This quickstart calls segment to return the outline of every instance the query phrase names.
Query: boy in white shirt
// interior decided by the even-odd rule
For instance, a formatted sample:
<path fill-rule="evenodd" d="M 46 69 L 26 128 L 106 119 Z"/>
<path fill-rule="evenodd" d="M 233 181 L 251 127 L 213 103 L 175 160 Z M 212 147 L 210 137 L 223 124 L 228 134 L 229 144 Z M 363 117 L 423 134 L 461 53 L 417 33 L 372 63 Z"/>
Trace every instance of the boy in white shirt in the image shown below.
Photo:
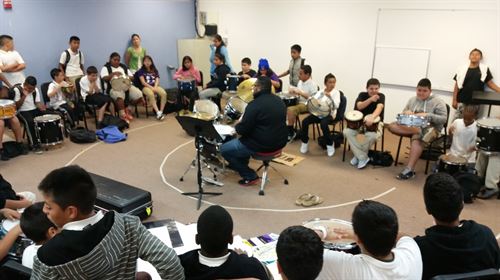
<path fill-rule="evenodd" d="M 79 37 L 75 36 L 71 36 L 69 42 L 69 48 L 61 53 L 59 64 L 59 69 L 64 72 L 66 77 L 69 82 L 74 85 L 76 80 L 84 75 L 84 67 L 83 69 L 84 62 L 84 58 L 83 54 L 80 49 L 80 41 Z"/>
<path fill-rule="evenodd" d="M 31 148 L 37 153 L 41 153 L 40 140 L 36 136 L 34 121 L 35 117 L 42 115 L 45 110 L 45 105 L 41 101 L 41 97 L 37 87 L 36 89 L 37 82 L 36 78 L 32 76 L 28 76 L 22 85 L 18 84 L 13 87 L 14 99 L 18 112 L 18 117 L 24 124 L 27 129 L 26 131 Z"/>
<path fill-rule="evenodd" d="M 361 250 L 361 254 L 355 255 L 337 251 L 325 250 L 323 258 L 323 269 L 317 279 L 406 279 L 421 280 L 423 267 L 420 250 L 413 238 L 398 233 L 398 222 L 396 213 L 392 208 L 376 201 L 364 200 L 357 205 L 352 214 L 353 232 L 336 230 L 334 234 L 325 230 L 317 233 L 325 240 L 342 237 L 356 240 Z"/>
<path fill-rule="evenodd" d="M 60 111 L 66 117 L 66 121 L 69 123 L 72 128 L 75 126 L 74 120 L 76 119 L 74 116 L 74 110 L 67 102 L 65 94 L 62 92 L 62 88 L 68 86 L 68 83 L 64 79 L 64 73 L 59 69 L 55 68 L 51 70 L 50 74 L 53 80 L 50 84 L 48 88 L 47 94 L 50 100 L 49 103 L 49 108 Z"/>
<path fill-rule="evenodd" d="M 293 127 L 297 116 L 302 113 L 306 113 L 308 112 L 306 104 L 308 98 L 315 94 L 318 90 L 318 87 L 311 77 L 312 73 L 312 68 L 308 65 L 304 65 L 300 67 L 299 76 L 299 81 L 297 87 L 289 87 L 289 94 L 298 96 L 299 100 L 297 105 L 288 107 L 287 110 L 287 121 L 289 134 L 288 137 L 288 141 L 292 141 L 295 137 L 296 133 Z"/>
<path fill-rule="evenodd" d="M 109 109 L 112 116 L 115 114 L 112 98 L 108 95 L 103 94 L 103 90 L 101 88 L 101 83 L 96 66 L 91 66 L 87 68 L 87 75 L 81 78 L 80 83 L 80 92 L 82 97 L 84 101 L 88 104 L 94 105 L 98 107 L 97 116 L 97 129 L 102 128 L 102 123 L 106 109 L 109 105 Z"/>
<path fill-rule="evenodd" d="M 32 269 L 33 266 L 33 260 L 36 255 L 39 248 L 46 242 L 58 233 L 57 227 L 48 219 L 46 214 L 43 212 L 44 202 L 38 202 L 24 209 L 24 211 L 21 215 L 20 222 L 20 226 L 24 234 L 35 243 L 25 248 L 22 258 L 22 265 Z"/>
<path fill-rule="evenodd" d="M 24 82 L 25 76 L 23 71 L 26 67 L 26 65 L 20 54 L 14 50 L 14 45 L 13 38 L 8 35 L 0 35 L 0 69 L 7 81 L 12 85 Z"/>
<path fill-rule="evenodd" d="M 450 150 L 450 154 L 457 156 L 462 157 L 466 159 L 468 163 L 474 164 L 476 160 L 476 147 L 477 129 L 476 120 L 479 106 L 475 105 L 465 105 L 463 109 L 463 118 L 457 119 L 454 120 L 449 129 L 449 133 L 452 138 L 452 144 Z"/>

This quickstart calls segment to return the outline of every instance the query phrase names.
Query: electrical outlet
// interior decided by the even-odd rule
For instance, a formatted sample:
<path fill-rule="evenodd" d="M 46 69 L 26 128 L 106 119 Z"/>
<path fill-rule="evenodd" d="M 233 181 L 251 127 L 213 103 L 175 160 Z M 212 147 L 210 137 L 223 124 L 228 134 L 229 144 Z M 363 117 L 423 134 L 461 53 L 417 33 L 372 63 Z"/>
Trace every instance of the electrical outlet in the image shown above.
<path fill-rule="evenodd" d="M 199 14 L 199 23 L 202 25 L 206 25 L 207 23 L 207 12 L 201 11 Z"/>

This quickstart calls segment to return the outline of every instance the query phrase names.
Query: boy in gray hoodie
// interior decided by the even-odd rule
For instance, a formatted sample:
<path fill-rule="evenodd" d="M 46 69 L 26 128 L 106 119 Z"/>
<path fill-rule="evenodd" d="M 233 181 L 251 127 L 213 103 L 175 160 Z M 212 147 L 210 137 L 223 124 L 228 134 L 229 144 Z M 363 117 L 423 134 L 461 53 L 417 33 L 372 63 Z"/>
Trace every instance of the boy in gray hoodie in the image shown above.
<path fill-rule="evenodd" d="M 419 81 L 416 91 L 416 96 L 410 98 L 403 110 L 403 114 L 420 116 L 426 118 L 429 124 L 428 126 L 422 127 L 407 126 L 399 124 L 395 122 L 389 125 L 389 130 L 396 135 L 411 136 L 411 146 L 408 164 L 396 178 L 402 180 L 406 180 L 415 177 L 415 166 L 417 161 L 420 157 L 425 146 L 431 142 L 439 136 L 442 130 L 444 125 L 447 121 L 447 109 L 445 103 L 439 98 L 432 95 L 431 84 L 430 79 L 424 78 Z"/>

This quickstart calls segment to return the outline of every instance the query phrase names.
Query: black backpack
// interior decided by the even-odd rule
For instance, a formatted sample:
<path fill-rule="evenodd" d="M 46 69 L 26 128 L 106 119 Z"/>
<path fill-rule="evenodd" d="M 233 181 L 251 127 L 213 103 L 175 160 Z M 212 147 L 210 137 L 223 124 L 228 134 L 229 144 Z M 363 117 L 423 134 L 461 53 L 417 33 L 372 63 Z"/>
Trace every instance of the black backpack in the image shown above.
<path fill-rule="evenodd" d="M 96 141 L 96 135 L 95 131 L 84 129 L 86 128 L 81 128 L 74 129 L 70 131 L 69 136 L 70 140 L 75 143 L 92 143 Z"/>
<path fill-rule="evenodd" d="M 476 197 L 479 192 L 481 187 L 482 187 L 483 183 L 480 177 L 475 174 L 469 172 L 461 171 L 454 174 L 453 176 L 457 182 L 458 182 L 462 189 L 465 203 L 472 203 L 474 197 Z"/>
<path fill-rule="evenodd" d="M 336 131 L 332 131 L 331 134 L 333 139 L 334 145 L 335 148 L 339 148 L 340 146 L 344 141 L 344 137 L 342 133 Z M 326 149 L 326 145 L 327 146 L 325 137 L 322 135 L 318 137 L 317 142 L 318 140 L 318 145 L 324 149 Z"/>
<path fill-rule="evenodd" d="M 120 131 L 122 131 L 129 128 L 129 124 L 127 122 L 120 118 L 116 116 L 108 115 L 110 114 L 105 114 L 103 120 L 102 119 L 102 124 L 104 127 L 109 126 L 117 126 Z"/>
<path fill-rule="evenodd" d="M 387 167 L 392 165 L 394 161 L 393 157 L 389 151 L 383 151 L 369 150 L 368 155 L 370 159 L 370 164 L 375 165 Z"/>
<path fill-rule="evenodd" d="M 66 71 L 67 64 L 69 63 L 71 56 L 68 50 L 63 51 L 65 52 L 66 56 L 65 63 L 63 65 L 63 70 Z M 80 62 L 82 61 L 81 57 L 82 55 L 80 49 L 78 52 L 80 67 L 83 68 L 83 64 Z"/>

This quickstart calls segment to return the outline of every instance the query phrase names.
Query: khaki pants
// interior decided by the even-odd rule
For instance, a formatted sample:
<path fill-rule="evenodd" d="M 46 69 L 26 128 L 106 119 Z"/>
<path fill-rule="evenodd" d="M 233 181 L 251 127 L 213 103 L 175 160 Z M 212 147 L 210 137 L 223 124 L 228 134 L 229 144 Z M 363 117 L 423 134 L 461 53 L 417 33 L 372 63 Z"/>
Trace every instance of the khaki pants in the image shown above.
<path fill-rule="evenodd" d="M 151 88 L 145 87 L 144 87 L 142 91 L 147 98 L 147 101 L 149 105 L 155 104 L 156 100 L 155 99 L 155 93 Z M 160 87 L 156 87 L 157 93 L 160 98 L 160 107 L 162 107 L 166 104 L 167 100 L 167 94 L 164 89 Z"/>
<path fill-rule="evenodd" d="M 129 90 L 129 99 L 130 101 L 134 101 L 139 99 L 142 98 L 142 93 L 137 87 L 133 86 L 131 86 Z M 110 91 L 110 95 L 113 100 L 120 98 L 124 100 L 125 100 L 125 92 L 123 91 L 118 91 L 111 89 Z"/>
<path fill-rule="evenodd" d="M 383 128 L 383 124 L 384 123 L 380 122 L 378 127 L 377 132 L 364 132 L 364 140 L 360 142 L 357 137 L 360 132 L 361 131 L 348 128 L 344 129 L 343 133 L 348 143 L 349 144 L 354 155 L 359 161 L 365 161 L 368 157 L 368 152 L 371 146 L 381 137 Z"/>
<path fill-rule="evenodd" d="M 487 189 L 498 190 L 498 184 L 500 180 L 500 155 L 492 155 L 488 156 L 482 152 L 478 152 L 478 156 L 475 167 L 479 176 L 485 179 L 485 186 Z"/>
<path fill-rule="evenodd" d="M 306 104 L 300 103 L 299 104 L 292 106 L 288 107 L 287 110 L 293 112 L 295 116 L 297 116 L 302 113 L 307 113 L 308 111 Z"/>

